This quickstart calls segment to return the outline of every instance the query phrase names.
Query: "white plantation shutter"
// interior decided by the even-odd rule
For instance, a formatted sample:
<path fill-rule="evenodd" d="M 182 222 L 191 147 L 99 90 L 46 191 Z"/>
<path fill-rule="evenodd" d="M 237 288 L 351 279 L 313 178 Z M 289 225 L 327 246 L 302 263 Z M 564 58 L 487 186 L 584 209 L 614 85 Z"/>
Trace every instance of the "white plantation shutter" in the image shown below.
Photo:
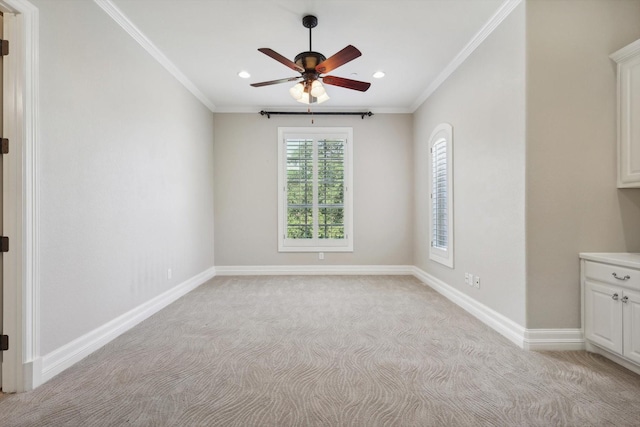
<path fill-rule="evenodd" d="M 453 151 L 452 126 L 446 123 L 442 123 L 436 127 L 431 136 L 429 143 L 430 190 L 429 227 L 429 258 L 453 269 L 453 182 Z"/>
<path fill-rule="evenodd" d="M 280 189 L 279 193 L 278 216 L 279 251 L 302 252 L 310 252 L 353 251 L 352 230 L 353 215 L 352 211 L 351 172 L 352 158 L 351 154 L 352 138 L 352 128 L 279 128 L 279 166 L 278 179 Z"/>
<path fill-rule="evenodd" d="M 287 219 L 286 234 L 287 238 L 309 239 L 313 237 L 314 221 L 314 197 L 313 186 L 314 166 L 313 149 L 314 141 L 310 139 L 293 139 L 286 139 L 286 187 Z"/>
<path fill-rule="evenodd" d="M 447 188 L 448 184 L 447 169 L 447 145 L 446 140 L 440 140 L 432 146 L 431 152 L 432 162 L 432 190 L 431 194 L 432 202 L 432 246 L 446 250 L 448 246 L 448 227 Z"/>
<path fill-rule="evenodd" d="M 344 224 L 345 194 L 345 149 L 346 139 L 322 139 L 318 141 L 318 207 L 318 238 L 323 239 L 345 239 Z"/>

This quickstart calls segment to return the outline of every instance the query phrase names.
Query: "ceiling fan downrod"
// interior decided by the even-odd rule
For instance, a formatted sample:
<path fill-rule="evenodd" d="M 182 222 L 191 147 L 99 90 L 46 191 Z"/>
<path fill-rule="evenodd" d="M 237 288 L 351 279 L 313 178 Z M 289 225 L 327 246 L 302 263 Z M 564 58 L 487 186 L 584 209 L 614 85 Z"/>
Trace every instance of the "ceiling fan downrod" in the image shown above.
<path fill-rule="evenodd" d="M 312 15 L 307 15 L 303 17 L 302 21 L 303 25 L 305 28 L 309 28 L 309 50 L 311 53 L 312 49 L 312 28 L 316 27 L 318 23 L 318 18 Z"/>

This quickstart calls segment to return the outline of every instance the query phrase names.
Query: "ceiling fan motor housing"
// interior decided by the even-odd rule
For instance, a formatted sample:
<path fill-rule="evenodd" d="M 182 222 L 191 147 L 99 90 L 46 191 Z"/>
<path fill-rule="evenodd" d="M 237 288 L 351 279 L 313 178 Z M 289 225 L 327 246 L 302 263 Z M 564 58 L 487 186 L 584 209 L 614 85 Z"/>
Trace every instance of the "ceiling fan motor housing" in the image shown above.
<path fill-rule="evenodd" d="M 326 60 L 326 57 L 320 53 L 316 52 L 308 51 L 307 52 L 303 52 L 297 55 L 294 62 L 305 69 L 305 73 L 313 73 L 316 75 L 318 74 L 315 69 L 318 64 Z"/>

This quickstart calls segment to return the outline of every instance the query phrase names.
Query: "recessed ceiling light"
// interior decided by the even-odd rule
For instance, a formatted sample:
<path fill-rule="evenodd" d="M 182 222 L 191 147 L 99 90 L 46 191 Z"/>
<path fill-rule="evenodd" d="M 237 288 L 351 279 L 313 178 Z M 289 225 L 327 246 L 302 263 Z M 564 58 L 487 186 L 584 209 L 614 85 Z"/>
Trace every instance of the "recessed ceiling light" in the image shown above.
<path fill-rule="evenodd" d="M 240 71 L 238 74 L 238 76 L 244 79 L 246 79 L 250 77 L 250 74 L 246 71 Z"/>
<path fill-rule="evenodd" d="M 379 79 L 379 78 L 383 78 L 385 75 L 386 74 L 382 71 L 378 71 L 373 74 L 373 77 Z"/>

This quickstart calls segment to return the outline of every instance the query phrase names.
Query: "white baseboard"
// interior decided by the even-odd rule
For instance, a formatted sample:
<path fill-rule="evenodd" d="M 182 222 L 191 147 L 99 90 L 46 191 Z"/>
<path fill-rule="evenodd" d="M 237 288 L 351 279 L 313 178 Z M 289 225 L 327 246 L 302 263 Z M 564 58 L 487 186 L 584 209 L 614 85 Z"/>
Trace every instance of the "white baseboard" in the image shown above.
<path fill-rule="evenodd" d="M 38 357 L 28 362 L 23 363 L 22 368 L 23 370 L 22 377 L 24 381 L 24 390 L 19 391 L 27 391 L 31 390 L 35 388 L 43 383 L 41 376 L 42 376 L 42 357 Z"/>
<path fill-rule="evenodd" d="M 523 348 L 527 350 L 542 351 L 564 351 L 585 350 L 585 344 L 584 335 L 581 329 L 526 329 L 524 334 L 523 343 Z"/>
<path fill-rule="evenodd" d="M 472 298 L 422 270 L 414 266 L 414 276 L 418 279 L 444 296 L 504 336 L 515 344 L 522 348 L 525 328 L 521 326 L 497 312 L 480 303 Z"/>
<path fill-rule="evenodd" d="M 528 350 L 547 351 L 578 350 L 584 349 L 584 337 L 581 329 L 527 329 L 490 308 L 422 270 L 417 267 L 413 267 L 413 274 L 416 278 L 435 290 L 502 335 L 519 347 Z"/>
<path fill-rule="evenodd" d="M 216 266 L 216 276 L 268 275 L 412 275 L 414 267 L 406 265 L 288 265 L 276 266 L 271 265 L 267 266 Z"/>
<path fill-rule="evenodd" d="M 35 387 L 45 382 L 103 346 L 125 332 L 186 294 L 212 278 L 216 275 L 216 267 L 212 267 L 191 278 L 158 296 L 124 314 L 75 340 L 40 358 L 42 363 L 34 364 L 34 368 L 41 365 L 41 373 L 34 371 L 32 380 Z"/>
<path fill-rule="evenodd" d="M 528 350 L 579 350 L 585 348 L 583 334 L 580 329 L 527 329 L 418 268 L 406 265 L 359 266 L 349 265 L 309 265 L 289 266 L 228 266 L 212 267 L 145 303 L 75 340 L 32 362 L 29 367 L 30 376 L 29 381 L 34 388 L 50 379 L 173 302 L 212 278 L 216 276 L 247 275 L 411 275 L 437 291 L 521 348 Z"/>

